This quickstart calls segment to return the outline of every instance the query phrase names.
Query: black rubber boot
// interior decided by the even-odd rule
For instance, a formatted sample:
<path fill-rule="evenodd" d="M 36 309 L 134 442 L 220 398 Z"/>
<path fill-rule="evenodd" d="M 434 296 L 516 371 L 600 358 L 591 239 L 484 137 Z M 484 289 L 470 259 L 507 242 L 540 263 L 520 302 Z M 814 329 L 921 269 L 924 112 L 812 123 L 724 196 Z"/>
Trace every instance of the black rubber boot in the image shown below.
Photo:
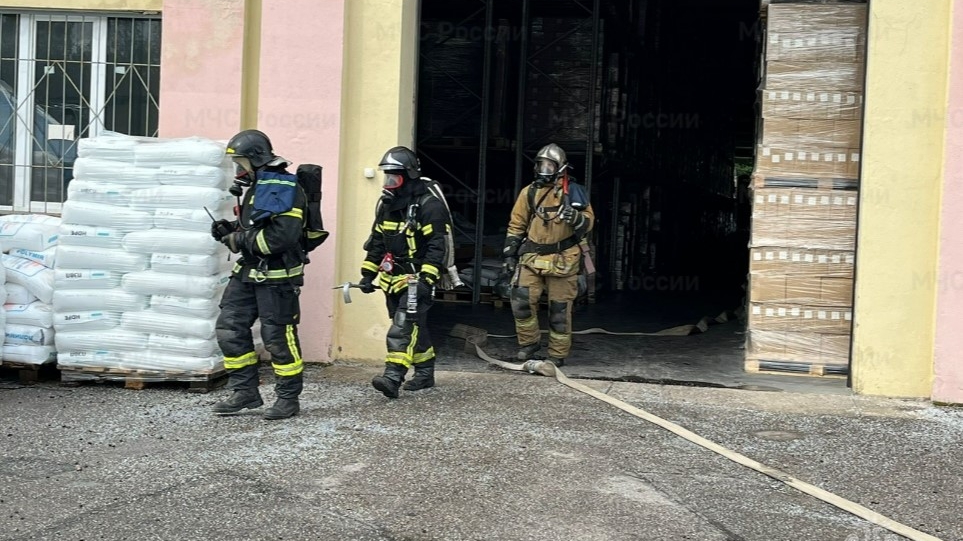
<path fill-rule="evenodd" d="M 408 368 L 398 363 L 385 363 L 385 369 L 383 375 L 372 378 L 372 384 L 374 388 L 381 392 L 388 398 L 399 398 L 399 390 Z"/>
<path fill-rule="evenodd" d="M 219 415 L 226 415 L 238 413 L 244 409 L 254 409 L 263 405 L 263 401 L 258 390 L 258 365 L 250 365 L 242 368 L 229 371 L 227 388 L 233 391 L 232 395 L 225 400 L 214 403 L 213 412 Z"/>
<path fill-rule="evenodd" d="M 548 361 L 552 363 L 557 367 L 561 367 L 565 364 L 565 359 L 563 358 L 551 357 L 551 355 L 548 359 Z"/>
<path fill-rule="evenodd" d="M 299 402 L 299 398 L 288 399 L 282 398 L 278 398 L 272 406 L 264 411 L 263 418 L 267 420 L 276 420 L 288 418 L 298 414 L 300 410 Z"/>
<path fill-rule="evenodd" d="M 414 377 L 403 384 L 402 389 L 409 391 L 415 391 L 434 387 L 435 383 L 434 377 L 435 359 L 433 358 L 430 360 L 414 364 Z"/>
<path fill-rule="evenodd" d="M 516 359 L 520 361 L 524 361 L 529 360 L 535 358 L 534 356 L 540 349 L 540 345 L 537 341 L 536 343 L 527 345 L 521 346 L 516 355 Z"/>
<path fill-rule="evenodd" d="M 275 420 L 288 418 L 298 414 L 300 410 L 299 401 L 299 396 L 303 389 L 303 374 L 299 374 L 292 376 L 276 376 L 275 388 L 277 399 L 274 405 L 264 411 L 263 417 L 268 420 Z"/>

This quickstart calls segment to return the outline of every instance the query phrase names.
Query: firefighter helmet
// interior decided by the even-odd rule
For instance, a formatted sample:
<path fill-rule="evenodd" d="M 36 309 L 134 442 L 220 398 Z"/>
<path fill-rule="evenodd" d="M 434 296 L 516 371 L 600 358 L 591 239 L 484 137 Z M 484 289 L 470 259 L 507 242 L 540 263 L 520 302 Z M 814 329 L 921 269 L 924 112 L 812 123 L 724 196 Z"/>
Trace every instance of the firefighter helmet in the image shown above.
<path fill-rule="evenodd" d="M 247 158 L 254 169 L 260 168 L 268 164 L 275 158 L 272 145 L 268 137 L 262 131 L 252 129 L 242 131 L 231 138 L 226 149 L 226 154 L 232 158 Z"/>
<path fill-rule="evenodd" d="M 395 171 L 405 171 L 407 176 L 412 179 L 418 179 L 421 175 L 421 171 L 420 162 L 414 152 L 406 147 L 402 146 L 398 146 L 390 149 L 386 152 L 379 164 L 379 169 L 384 172 Z"/>
<path fill-rule="evenodd" d="M 536 155 L 534 169 L 536 182 L 540 184 L 546 184 L 553 183 L 568 167 L 567 157 L 563 149 L 553 142 L 540 149 Z"/>

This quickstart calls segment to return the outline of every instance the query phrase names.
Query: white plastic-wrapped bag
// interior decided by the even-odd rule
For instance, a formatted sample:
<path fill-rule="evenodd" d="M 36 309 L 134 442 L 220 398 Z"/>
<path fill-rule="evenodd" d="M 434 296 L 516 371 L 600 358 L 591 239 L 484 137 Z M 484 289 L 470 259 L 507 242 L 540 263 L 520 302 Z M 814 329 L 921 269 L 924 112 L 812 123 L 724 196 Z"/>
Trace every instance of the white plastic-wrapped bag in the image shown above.
<path fill-rule="evenodd" d="M 137 231 L 151 228 L 153 224 L 153 217 L 149 212 L 99 203 L 67 200 L 62 207 L 62 215 L 64 223 L 82 225 L 97 226 L 125 231 Z"/>
<path fill-rule="evenodd" d="M 151 333 L 168 334 L 178 336 L 211 339 L 215 334 L 215 320 L 169 315 L 148 310 L 137 312 L 126 312 L 122 315 L 121 324 L 122 328 L 129 331 Z"/>
<path fill-rule="evenodd" d="M 7 282 L 5 286 L 7 292 L 6 299 L 6 303 L 13 304 L 28 304 L 38 300 L 36 296 L 29 292 L 26 288 L 21 285 Z"/>
<path fill-rule="evenodd" d="M 156 182 L 160 184 L 215 188 L 224 190 L 228 187 L 228 179 L 223 168 L 212 165 L 164 165 L 155 170 Z"/>
<path fill-rule="evenodd" d="M 111 311 L 133 311 L 146 309 L 149 303 L 149 297 L 126 292 L 119 288 L 112 289 L 94 289 L 56 290 L 53 296 L 53 308 L 56 313 L 65 312 L 92 311 L 98 310 Z"/>
<path fill-rule="evenodd" d="M 223 356 L 214 356 L 203 358 L 188 356 L 171 355 L 166 352 L 148 351 L 142 354 L 123 353 L 121 367 L 126 369 L 137 370 L 193 371 L 209 372 L 219 369 L 223 364 Z"/>
<path fill-rule="evenodd" d="M 210 234 L 212 221 L 211 216 L 217 220 L 223 220 L 234 221 L 233 206 L 229 204 L 223 204 L 219 207 L 211 208 L 180 209 L 172 208 L 158 208 L 154 210 L 154 227 L 161 229 L 170 229 L 203 232 Z M 212 214 L 208 215 L 207 210 Z"/>
<path fill-rule="evenodd" d="M 49 345 L 43 346 L 23 344 L 5 344 L 2 349 L 2 357 L 4 361 L 35 365 L 45 364 L 56 360 L 56 351 L 54 347 Z"/>
<path fill-rule="evenodd" d="M 221 354 L 220 350 L 215 340 L 210 339 L 159 334 L 151 334 L 148 339 L 148 350 L 158 352 L 168 352 L 172 354 L 177 355 L 196 357 L 207 357 Z"/>
<path fill-rule="evenodd" d="M 214 255 L 202 255 L 155 253 L 151 256 L 150 269 L 157 272 L 198 276 L 210 276 L 223 273 L 232 269 L 235 263 L 228 258 L 228 252 L 225 248 Z"/>
<path fill-rule="evenodd" d="M 55 264 L 57 247 L 54 246 L 42 251 L 36 251 L 20 248 L 11 249 L 8 254 L 37 262 L 49 268 L 53 268 Z"/>
<path fill-rule="evenodd" d="M 6 300 L 8 296 L 7 290 L 5 285 L 3 284 L 5 283 L 0 282 L 0 301 L 4 304 L 6 304 Z M 0 265 L 0 268 L 2 268 L 2 265 Z"/>
<path fill-rule="evenodd" d="M 230 275 L 226 273 L 218 276 L 194 276 L 164 273 L 149 270 L 127 274 L 122 277 L 122 287 L 127 292 L 144 295 L 172 295 L 190 297 L 213 298 L 219 294 L 229 281 Z"/>
<path fill-rule="evenodd" d="M 141 351 L 146 349 L 148 334 L 128 331 L 123 329 L 115 329 L 108 332 L 99 331 L 57 332 L 55 336 L 55 343 L 58 351 L 96 351 L 100 350 L 119 351 Z"/>
<path fill-rule="evenodd" d="M 100 203 L 118 206 L 127 206 L 131 201 L 131 197 L 135 188 L 129 185 L 111 183 L 92 180 L 83 180 L 75 179 L 68 186 L 68 200 L 84 202 Z"/>
<path fill-rule="evenodd" d="M 33 261 L 5 254 L 2 257 L 2 263 L 6 270 L 6 280 L 24 287 L 33 295 L 45 303 L 51 303 L 54 290 L 54 281 L 53 270 Z"/>
<path fill-rule="evenodd" d="M 172 296 L 170 295 L 153 295 L 150 300 L 150 308 L 155 312 L 174 315 L 209 319 L 216 318 L 220 311 L 219 306 L 219 297 L 207 298 Z"/>
<path fill-rule="evenodd" d="M 55 328 L 59 332 L 96 331 L 101 331 L 113 329 L 120 326 L 121 318 L 121 312 L 117 311 L 101 311 L 56 312 L 53 319 Z"/>
<path fill-rule="evenodd" d="M 134 149 L 134 161 L 138 166 L 149 167 L 163 167 L 171 165 L 198 165 L 219 166 L 225 157 L 225 150 L 224 146 L 213 141 L 196 137 L 190 137 L 181 139 L 164 140 L 136 145 Z"/>
<path fill-rule="evenodd" d="M 170 253 L 213 255 L 223 248 L 223 245 L 213 239 L 209 232 L 187 231 L 164 229 L 152 229 L 128 233 L 124 238 L 122 244 L 126 251 L 139 254 Z"/>
<path fill-rule="evenodd" d="M 71 269 L 94 269 L 106 271 L 125 272 L 141 271 L 147 269 L 149 265 L 149 255 L 141 253 L 132 253 L 122 249 L 115 249 L 74 246 L 58 246 L 58 268 Z"/>
<path fill-rule="evenodd" d="M 50 305 L 37 301 L 26 304 L 3 304 L 3 310 L 6 315 L 6 321 L 9 323 L 49 328 L 53 326 L 54 313 Z"/>
<path fill-rule="evenodd" d="M 96 226 L 89 226 L 73 224 L 65 224 L 60 227 L 59 232 L 58 246 L 70 245 L 71 246 L 83 246 L 101 248 L 121 248 L 121 242 L 126 232 L 117 229 L 113 229 Z"/>
<path fill-rule="evenodd" d="M 209 209 L 220 208 L 235 198 L 227 191 L 216 188 L 185 186 L 173 186 L 161 185 L 156 187 L 138 189 L 133 194 L 130 205 L 132 209 L 152 211 L 159 208 L 174 208 L 203 210 L 202 206 Z"/>
<path fill-rule="evenodd" d="M 83 138 L 78 141 L 78 163 L 81 159 L 92 158 L 111 160 L 117 160 L 123 163 L 133 163 L 133 150 L 143 139 L 114 132 L 109 132 L 95 137 Z"/>
<path fill-rule="evenodd" d="M 57 352 L 57 363 L 59 368 L 68 369 L 97 368 L 116 368 L 120 366 L 121 362 L 121 353 L 101 350 L 81 351 L 61 351 Z"/>
<path fill-rule="evenodd" d="M 92 182 L 99 182 L 122 185 L 131 188 L 146 187 L 154 185 L 156 181 L 154 180 L 155 172 L 154 168 L 137 167 L 132 164 L 117 160 L 86 157 L 78 157 L 74 165 L 75 180 L 80 180 Z"/>
<path fill-rule="evenodd" d="M 5 324 L 4 333 L 4 344 L 13 345 L 36 345 L 40 346 L 53 344 L 55 331 L 52 328 L 18 324 L 9 322 Z"/>
<path fill-rule="evenodd" d="M 60 223 L 60 219 L 42 215 L 5 215 L 0 217 L 0 250 L 5 251 L 14 248 L 21 248 L 36 251 L 43 251 L 57 244 Z"/>
<path fill-rule="evenodd" d="M 54 270 L 54 283 L 55 291 L 61 289 L 103 289 L 116 288 L 120 286 L 122 273 L 114 271 L 91 270 L 85 269 L 69 269 L 59 268 Z"/>

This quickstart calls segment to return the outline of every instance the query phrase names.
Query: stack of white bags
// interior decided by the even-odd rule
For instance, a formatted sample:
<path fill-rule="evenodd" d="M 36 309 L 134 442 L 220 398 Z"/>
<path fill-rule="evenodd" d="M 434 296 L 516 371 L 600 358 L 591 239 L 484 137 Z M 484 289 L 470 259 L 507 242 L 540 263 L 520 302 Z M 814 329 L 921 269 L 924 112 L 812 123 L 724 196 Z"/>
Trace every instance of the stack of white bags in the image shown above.
<path fill-rule="evenodd" d="M 215 328 L 219 299 L 233 268 L 227 249 L 210 236 L 211 213 L 217 219 L 233 219 L 234 198 L 226 191 L 233 174 L 221 143 L 201 138 L 173 139 L 139 138 L 113 134 L 81 140 L 67 199 L 63 207 L 53 300 L 59 368 L 75 371 L 95 367 L 182 372 L 205 372 L 222 368 L 223 358 L 215 340 Z"/>
<path fill-rule="evenodd" d="M 51 306 L 54 290 L 54 270 L 60 218 L 42 215 L 0 215 L 0 247 L 2 262 L 0 266 L 0 297 L 4 302 L 0 315 L 0 343 L 2 350 L 0 357 L 3 361 L 34 365 L 40 365 L 57 360 L 54 345 L 53 312 Z"/>

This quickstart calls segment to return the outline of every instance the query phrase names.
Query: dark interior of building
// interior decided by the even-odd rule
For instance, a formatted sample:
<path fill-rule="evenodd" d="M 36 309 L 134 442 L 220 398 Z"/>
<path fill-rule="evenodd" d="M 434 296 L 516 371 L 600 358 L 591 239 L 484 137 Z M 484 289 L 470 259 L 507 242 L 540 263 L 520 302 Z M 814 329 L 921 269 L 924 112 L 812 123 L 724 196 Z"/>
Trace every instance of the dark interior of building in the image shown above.
<path fill-rule="evenodd" d="M 748 198 L 738 177 L 751 173 L 755 142 L 760 51 L 759 0 L 535 0 L 458 2 L 422 0 L 418 92 L 417 148 L 426 175 L 442 182 L 455 218 L 459 266 L 472 290 L 448 297 L 459 301 L 441 309 L 451 311 L 432 330 L 437 336 L 459 321 L 507 334 L 513 333 L 510 309 L 497 303 L 497 273 L 510 210 L 520 189 L 531 181 L 534 153 L 552 141 L 566 150 L 574 177 L 589 189 L 597 222 L 592 238 L 596 271 L 574 315 L 574 329 L 602 326 L 615 331 L 652 331 L 727 312 L 732 320 L 713 333 L 664 342 L 665 366 L 726 354 L 733 371 L 742 373 L 741 328 L 738 315 L 748 266 Z M 600 369 L 598 376 L 620 377 L 630 372 L 645 375 L 654 363 L 652 355 L 640 355 L 654 340 L 606 338 L 605 347 L 615 368 Z M 572 359 L 598 357 L 601 337 L 577 336 Z M 510 357 L 514 343 L 504 340 L 495 347 Z"/>

